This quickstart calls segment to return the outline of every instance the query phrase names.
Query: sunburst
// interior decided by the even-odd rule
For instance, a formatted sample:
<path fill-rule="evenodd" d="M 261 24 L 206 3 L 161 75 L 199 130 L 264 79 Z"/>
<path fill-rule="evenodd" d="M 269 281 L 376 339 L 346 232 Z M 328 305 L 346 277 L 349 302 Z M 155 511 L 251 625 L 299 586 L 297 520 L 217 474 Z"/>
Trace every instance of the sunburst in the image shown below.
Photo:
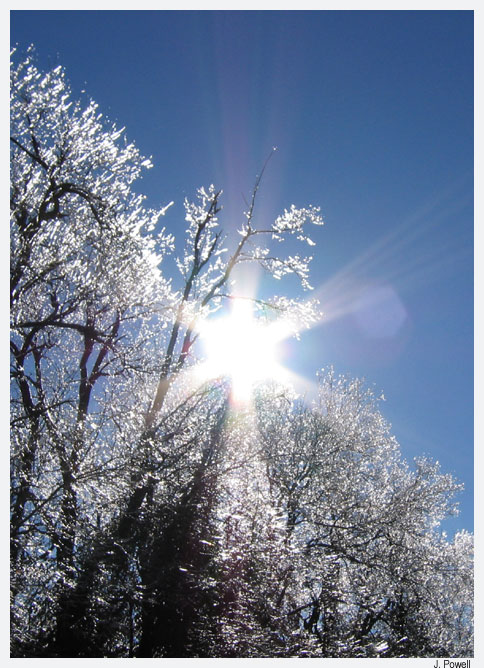
<path fill-rule="evenodd" d="M 254 317 L 252 300 L 235 298 L 229 315 L 204 322 L 200 328 L 200 337 L 203 347 L 205 360 L 199 369 L 200 376 L 205 379 L 221 377 L 230 377 L 232 399 L 239 404 L 249 402 L 255 385 L 264 380 L 272 380 L 285 383 L 288 375 L 280 360 L 279 344 L 291 334 L 282 321 L 267 324 Z"/>

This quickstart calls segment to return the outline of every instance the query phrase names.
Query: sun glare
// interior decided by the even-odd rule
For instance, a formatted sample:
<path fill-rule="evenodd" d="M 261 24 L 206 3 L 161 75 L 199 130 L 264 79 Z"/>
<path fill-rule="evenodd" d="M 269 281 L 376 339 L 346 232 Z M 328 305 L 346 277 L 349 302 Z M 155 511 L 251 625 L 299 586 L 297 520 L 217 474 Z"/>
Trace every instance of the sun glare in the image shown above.
<path fill-rule="evenodd" d="M 231 377 L 232 396 L 235 401 L 246 402 L 250 399 L 254 384 L 267 379 L 283 380 L 284 370 L 278 360 L 278 344 L 285 336 L 281 327 L 259 323 L 253 316 L 252 301 L 244 299 L 233 299 L 232 310 L 229 316 L 212 321 L 205 322 L 200 332 L 206 358 L 201 371 L 204 378 L 214 378 L 224 376 Z"/>

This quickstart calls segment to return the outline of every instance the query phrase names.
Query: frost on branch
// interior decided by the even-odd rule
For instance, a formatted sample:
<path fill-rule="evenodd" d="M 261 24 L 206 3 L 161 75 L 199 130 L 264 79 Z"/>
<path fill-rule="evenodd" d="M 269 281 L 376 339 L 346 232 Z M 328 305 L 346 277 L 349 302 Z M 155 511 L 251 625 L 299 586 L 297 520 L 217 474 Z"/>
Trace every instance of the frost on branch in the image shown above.
<path fill-rule="evenodd" d="M 292 299 L 282 296 L 275 296 L 257 305 L 259 309 L 263 312 L 263 316 L 269 321 L 278 321 L 281 326 L 283 326 L 287 333 L 287 337 L 293 336 L 297 339 L 303 330 L 308 329 L 320 321 L 323 316 L 318 299 L 309 299 L 302 301 Z"/>
<path fill-rule="evenodd" d="M 272 227 L 273 232 L 272 237 L 281 242 L 284 238 L 284 233 L 289 233 L 295 235 L 299 241 L 304 241 L 311 246 L 315 245 L 314 243 L 305 232 L 304 226 L 309 222 L 315 225 L 323 225 L 324 223 L 320 213 L 320 208 L 316 207 L 302 208 L 298 209 L 292 204 L 289 211 L 285 210 L 283 214 L 276 219 Z"/>
<path fill-rule="evenodd" d="M 307 227 L 312 224 L 318 226 L 324 224 L 321 216 L 319 207 L 298 208 L 291 204 L 290 210 L 285 210 L 283 214 L 276 219 L 269 230 L 254 228 L 251 223 L 252 210 L 250 213 L 247 225 L 243 226 L 239 232 L 243 239 L 252 241 L 251 237 L 258 235 L 266 235 L 279 242 L 287 241 L 290 236 L 295 236 L 298 241 L 305 242 L 311 246 L 315 246 L 315 242 L 308 236 Z M 299 278 L 301 286 L 306 290 L 312 289 L 308 280 L 310 263 L 313 258 L 309 256 L 292 255 L 285 257 L 279 254 L 273 255 L 267 245 L 252 247 L 250 242 L 242 254 L 242 259 L 246 261 L 255 261 L 274 278 L 278 280 L 287 275 L 293 274 Z"/>

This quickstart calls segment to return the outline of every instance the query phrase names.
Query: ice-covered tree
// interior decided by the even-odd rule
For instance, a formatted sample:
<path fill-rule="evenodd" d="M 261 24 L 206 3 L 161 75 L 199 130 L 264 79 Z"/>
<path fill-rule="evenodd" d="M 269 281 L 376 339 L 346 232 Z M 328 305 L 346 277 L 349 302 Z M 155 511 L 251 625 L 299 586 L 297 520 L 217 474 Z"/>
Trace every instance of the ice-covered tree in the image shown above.
<path fill-rule="evenodd" d="M 286 540 L 293 556 L 294 577 L 286 591 L 286 613 L 317 643 L 308 651 L 310 656 L 443 656 L 472 655 L 472 536 L 463 531 L 450 544 L 438 530 L 441 520 L 457 511 L 452 499 L 460 487 L 450 474 L 441 474 L 439 464 L 420 457 L 412 469 L 401 457 L 399 447 L 380 412 L 375 396 L 359 380 L 337 377 L 331 369 L 321 374 L 318 401 L 309 407 L 297 402 L 289 405 L 285 398 L 262 400 L 259 410 L 259 430 L 275 507 L 279 507 L 285 522 Z M 461 558 L 457 558 L 458 545 L 464 545 Z"/>
<path fill-rule="evenodd" d="M 287 254 L 287 238 L 313 247 L 307 228 L 322 224 L 318 209 L 289 207 L 270 224 L 258 218 L 256 206 L 261 170 L 234 241 L 225 237 L 218 221 L 223 195 L 212 186 L 198 190 L 195 202 L 184 201 L 185 237 L 176 240 L 159 221 L 169 207 L 150 210 L 135 189 L 137 178 L 151 165 L 117 127 L 102 117 L 94 101 L 73 101 L 63 68 L 41 73 L 30 51 L 21 63 L 14 55 L 11 77 L 11 537 L 12 654 L 18 656 L 375 656 L 472 654 L 472 583 L 471 536 L 461 532 L 451 543 L 438 532 L 439 523 L 451 509 L 451 499 L 458 486 L 433 463 L 422 459 L 412 469 L 403 461 L 375 402 L 359 381 L 338 380 L 331 372 L 321 376 L 319 403 L 307 407 L 285 387 L 261 383 L 252 409 L 234 410 L 228 378 L 201 380 L 191 372 L 201 363 L 195 343 L 202 323 L 238 293 L 233 274 L 238 266 L 254 262 L 275 279 L 294 274 L 308 290 L 310 256 Z M 254 305 L 262 318 L 284 319 L 289 332 L 308 326 L 319 316 L 316 302 L 277 296 Z M 178 276 L 168 275 L 166 254 L 174 253 Z"/>
<path fill-rule="evenodd" d="M 11 546 L 14 592 L 24 604 L 25 586 L 41 588 L 44 595 L 34 599 L 39 614 L 52 615 L 52 608 L 62 610 L 61 600 L 71 586 L 82 535 L 89 536 L 97 523 L 112 514 L 117 490 L 136 452 L 128 437 L 136 435 L 133 395 L 154 370 L 148 351 L 154 344 L 153 323 L 164 321 L 173 306 L 173 296 L 158 267 L 173 240 L 163 231 L 150 235 L 163 212 L 143 209 L 143 198 L 132 191 L 132 183 L 149 164 L 115 126 L 105 124 L 94 102 L 72 103 L 62 67 L 43 75 L 29 57 L 11 71 L 11 227 L 12 499 Z M 24 607 L 14 606 L 14 617 Z M 129 440 L 121 443 L 115 432 Z"/>

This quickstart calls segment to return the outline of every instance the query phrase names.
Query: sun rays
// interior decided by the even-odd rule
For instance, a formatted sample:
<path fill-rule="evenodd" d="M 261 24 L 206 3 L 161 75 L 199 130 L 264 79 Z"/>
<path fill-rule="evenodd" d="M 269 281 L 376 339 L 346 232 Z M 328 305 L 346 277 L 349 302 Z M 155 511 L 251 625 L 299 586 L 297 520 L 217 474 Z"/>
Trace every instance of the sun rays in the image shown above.
<path fill-rule="evenodd" d="M 437 281 L 463 264 L 472 261 L 472 249 L 454 249 L 455 240 L 445 234 L 442 224 L 450 217 L 457 217 L 469 202 L 460 192 L 461 184 L 457 183 L 454 187 L 435 195 L 400 222 L 388 221 L 389 231 L 377 239 L 355 258 L 321 284 L 315 292 L 324 312 L 323 325 L 351 313 L 356 314 L 361 310 L 375 310 L 380 313 L 382 305 L 399 320 L 403 306 L 402 293 L 421 289 L 422 285 Z"/>
<path fill-rule="evenodd" d="M 321 318 L 309 325 L 276 317 L 268 323 L 257 306 L 258 283 L 262 279 L 257 271 L 243 272 L 236 282 L 239 287 L 238 293 L 230 298 L 231 307 L 226 315 L 207 319 L 200 325 L 198 350 L 202 358 L 196 370 L 196 383 L 222 378 L 229 381 L 232 405 L 249 408 L 256 387 L 261 383 L 273 383 L 292 390 L 307 400 L 317 395 L 317 383 L 287 367 L 287 350 L 295 352 L 298 345 L 308 345 L 306 340 L 287 344 L 305 330 L 321 326 L 321 337 L 312 337 L 312 346 L 318 346 L 311 353 L 316 365 L 316 370 L 330 362 L 324 358 L 322 347 L 325 336 L 332 336 L 331 329 L 323 326 L 351 315 L 348 326 L 353 327 L 365 350 L 365 341 L 383 342 L 402 338 L 412 321 L 411 300 L 405 297 L 405 293 L 441 276 L 449 270 L 448 239 L 439 234 L 440 224 L 445 217 L 458 212 L 463 203 L 450 192 L 436 196 L 400 223 L 393 226 L 387 234 L 377 239 L 339 271 L 324 281 L 311 295 L 319 301 L 323 313 Z M 460 259 L 450 254 L 454 262 Z M 419 249 L 409 254 L 410 248 Z"/>
<path fill-rule="evenodd" d="M 200 378 L 205 379 L 224 377 L 230 377 L 232 399 L 237 403 L 246 403 L 250 400 L 254 385 L 263 380 L 274 380 L 282 383 L 287 375 L 279 359 L 278 346 L 281 341 L 288 336 L 288 331 L 282 322 L 263 324 L 253 316 L 253 302 L 248 299 L 235 298 L 229 315 L 209 321 L 205 321 L 200 328 L 200 336 L 205 356 L 205 360 L 200 367 L 198 373 Z"/>

